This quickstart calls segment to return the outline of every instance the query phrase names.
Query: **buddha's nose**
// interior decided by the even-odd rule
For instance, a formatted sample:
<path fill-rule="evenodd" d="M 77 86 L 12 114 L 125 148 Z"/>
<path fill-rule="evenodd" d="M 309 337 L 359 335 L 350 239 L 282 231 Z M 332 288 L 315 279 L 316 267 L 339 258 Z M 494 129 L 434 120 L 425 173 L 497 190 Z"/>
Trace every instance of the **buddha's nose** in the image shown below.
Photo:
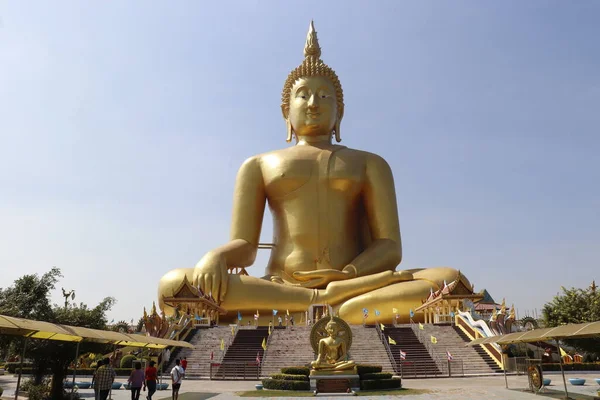
<path fill-rule="evenodd" d="M 311 95 L 309 98 L 308 103 L 308 107 L 311 108 L 318 108 L 319 105 L 318 98 L 316 95 Z"/>

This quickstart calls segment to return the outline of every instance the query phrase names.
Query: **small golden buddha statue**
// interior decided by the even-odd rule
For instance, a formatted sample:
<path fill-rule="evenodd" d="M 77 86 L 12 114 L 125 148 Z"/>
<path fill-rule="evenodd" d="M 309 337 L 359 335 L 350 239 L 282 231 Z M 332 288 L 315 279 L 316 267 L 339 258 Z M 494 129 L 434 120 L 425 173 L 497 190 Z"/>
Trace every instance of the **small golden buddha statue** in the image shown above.
<path fill-rule="evenodd" d="M 329 304 L 348 322 L 358 324 L 363 322 L 363 308 L 380 310 L 380 319 L 392 319 L 397 308 L 400 321 L 408 321 L 409 310 L 420 306 L 431 290 L 438 290 L 444 281 L 457 280 L 459 272 L 449 267 L 395 271 L 402 258 L 401 240 L 394 182 L 389 164 L 381 156 L 332 143 L 332 137 L 341 142 L 341 123 L 344 113 L 343 91 L 336 73 L 322 61 L 317 35 L 311 22 L 304 51 L 305 61 L 288 75 L 283 88 L 281 110 L 286 123 L 288 142 L 295 138 L 296 145 L 251 157 L 243 163 L 237 175 L 234 196 L 230 242 L 205 254 L 194 268 L 172 270 L 161 278 L 158 291 L 160 307 L 168 313 L 174 312 L 161 299 L 172 295 L 186 277 L 195 286 L 212 295 L 225 309 L 246 312 L 276 308 L 303 313 L 313 304 Z M 229 274 L 230 269 L 251 266 L 256 258 L 264 212 L 266 204 L 270 206 L 274 227 L 273 246 L 265 275 L 260 278 L 242 274 Z M 375 313 L 370 313 L 368 321 L 372 322 Z"/>
<path fill-rule="evenodd" d="M 328 337 L 319 340 L 318 345 L 317 359 L 311 363 L 312 370 L 321 371 L 336 371 L 334 372 L 355 370 L 355 362 L 347 359 L 348 355 L 347 340 L 339 336 L 339 326 L 332 316 L 325 327 Z"/>

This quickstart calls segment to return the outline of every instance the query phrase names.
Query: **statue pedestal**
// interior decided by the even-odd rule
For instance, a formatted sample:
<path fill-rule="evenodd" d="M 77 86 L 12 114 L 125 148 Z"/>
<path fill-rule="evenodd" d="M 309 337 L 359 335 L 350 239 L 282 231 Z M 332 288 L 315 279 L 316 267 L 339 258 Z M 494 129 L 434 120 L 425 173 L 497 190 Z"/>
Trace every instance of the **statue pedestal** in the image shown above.
<path fill-rule="evenodd" d="M 353 371 L 340 371 L 340 373 L 333 373 L 330 371 L 324 372 L 312 371 L 309 377 L 311 390 L 320 393 L 351 393 L 360 390 L 360 379 L 358 374 L 352 374 Z"/>

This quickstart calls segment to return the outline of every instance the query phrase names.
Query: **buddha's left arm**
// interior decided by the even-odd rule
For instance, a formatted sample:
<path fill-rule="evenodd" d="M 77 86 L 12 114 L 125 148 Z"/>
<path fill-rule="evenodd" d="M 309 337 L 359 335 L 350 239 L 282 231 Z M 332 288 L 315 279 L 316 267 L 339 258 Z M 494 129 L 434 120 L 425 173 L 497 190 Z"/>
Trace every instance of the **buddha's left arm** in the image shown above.
<path fill-rule="evenodd" d="M 401 241 L 395 189 L 392 171 L 387 162 L 382 158 L 373 154 L 367 154 L 365 178 L 365 184 L 363 190 L 363 199 L 368 223 L 372 240 L 366 249 L 351 262 L 344 270 L 356 268 L 356 276 L 363 276 L 390 270 L 394 270 L 401 260 L 402 256 Z"/>

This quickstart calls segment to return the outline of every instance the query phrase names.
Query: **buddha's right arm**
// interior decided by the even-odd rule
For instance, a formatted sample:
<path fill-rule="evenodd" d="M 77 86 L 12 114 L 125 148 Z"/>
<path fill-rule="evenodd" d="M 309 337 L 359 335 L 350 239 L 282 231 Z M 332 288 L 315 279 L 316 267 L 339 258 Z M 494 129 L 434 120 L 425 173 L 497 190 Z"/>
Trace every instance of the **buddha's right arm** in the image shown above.
<path fill-rule="evenodd" d="M 209 252 L 199 261 L 194 272 L 194 284 L 199 284 L 205 293 L 212 291 L 214 297 L 223 300 L 226 291 L 228 277 L 227 268 L 236 267 L 246 267 L 252 264 L 256 256 L 266 200 L 265 191 L 259 157 L 252 157 L 244 162 L 240 168 L 237 175 L 234 193 L 231 232 L 231 238 L 229 242 Z"/>

